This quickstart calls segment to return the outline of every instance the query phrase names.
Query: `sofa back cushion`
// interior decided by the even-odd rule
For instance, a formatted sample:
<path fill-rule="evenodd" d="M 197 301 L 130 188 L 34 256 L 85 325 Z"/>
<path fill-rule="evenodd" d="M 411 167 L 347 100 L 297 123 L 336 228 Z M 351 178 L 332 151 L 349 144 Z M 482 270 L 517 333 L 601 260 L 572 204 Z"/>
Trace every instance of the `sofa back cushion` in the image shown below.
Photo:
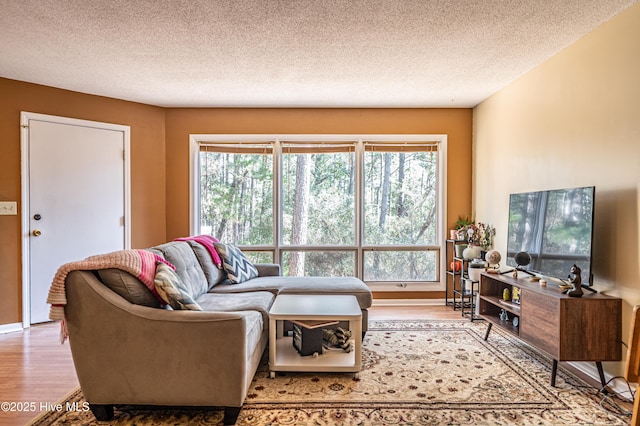
<path fill-rule="evenodd" d="M 215 264 L 209 251 L 201 244 L 195 241 L 187 241 L 191 247 L 200 265 L 209 284 L 208 289 L 212 288 L 226 278 L 226 274 L 224 270 L 218 268 Z"/>
<path fill-rule="evenodd" d="M 160 301 L 140 280 L 129 273 L 119 269 L 111 268 L 97 270 L 98 275 L 103 284 L 128 301 L 133 304 L 157 308 L 162 306 Z"/>
<path fill-rule="evenodd" d="M 200 264 L 188 242 L 169 242 L 158 246 L 154 246 L 152 250 L 160 252 L 166 260 L 176 267 L 175 273 L 180 279 L 184 285 L 184 290 L 191 298 L 195 300 L 202 294 L 208 291 L 209 285 Z"/>

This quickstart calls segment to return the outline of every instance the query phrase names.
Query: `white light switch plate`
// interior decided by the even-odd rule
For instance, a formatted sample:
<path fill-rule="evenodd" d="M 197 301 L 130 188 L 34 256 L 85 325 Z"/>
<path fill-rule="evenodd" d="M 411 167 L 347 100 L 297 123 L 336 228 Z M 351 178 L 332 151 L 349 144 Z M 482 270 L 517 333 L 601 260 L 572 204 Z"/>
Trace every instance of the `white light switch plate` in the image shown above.
<path fill-rule="evenodd" d="M 0 215 L 17 215 L 17 202 L 13 201 L 14 202 L 8 201 L 10 202 L 0 202 Z"/>

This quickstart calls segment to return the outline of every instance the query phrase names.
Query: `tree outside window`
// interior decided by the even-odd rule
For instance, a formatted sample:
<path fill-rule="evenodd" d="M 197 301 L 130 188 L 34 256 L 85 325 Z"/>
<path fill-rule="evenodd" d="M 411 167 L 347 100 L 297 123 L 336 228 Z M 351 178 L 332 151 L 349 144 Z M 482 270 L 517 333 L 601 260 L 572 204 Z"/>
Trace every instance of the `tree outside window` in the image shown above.
<path fill-rule="evenodd" d="M 260 143 L 214 143 L 202 145 L 200 155 L 200 231 L 214 236 L 222 241 L 239 245 L 253 262 L 280 262 L 284 275 L 301 276 L 357 276 L 368 282 L 438 282 L 440 252 L 438 235 L 439 195 L 439 159 L 438 144 L 431 142 L 395 142 L 359 141 L 280 141 Z"/>

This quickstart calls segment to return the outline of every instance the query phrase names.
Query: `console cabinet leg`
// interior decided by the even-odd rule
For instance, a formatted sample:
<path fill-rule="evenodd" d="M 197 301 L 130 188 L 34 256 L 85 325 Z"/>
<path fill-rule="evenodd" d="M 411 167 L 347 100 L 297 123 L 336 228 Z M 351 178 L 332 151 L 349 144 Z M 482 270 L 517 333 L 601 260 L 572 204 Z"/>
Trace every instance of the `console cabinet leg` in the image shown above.
<path fill-rule="evenodd" d="M 492 328 L 493 323 L 489 323 L 487 329 L 484 339 L 486 342 L 487 340 L 489 335 Z"/>
<path fill-rule="evenodd" d="M 602 364 L 600 361 L 596 361 L 596 365 L 601 383 L 602 385 L 602 392 L 606 394 L 608 392 L 606 388 L 606 380 L 603 369 Z"/>
<path fill-rule="evenodd" d="M 553 387 L 555 387 L 556 381 L 557 369 L 558 365 L 558 361 L 555 359 L 553 359 L 551 376 L 550 385 Z"/>

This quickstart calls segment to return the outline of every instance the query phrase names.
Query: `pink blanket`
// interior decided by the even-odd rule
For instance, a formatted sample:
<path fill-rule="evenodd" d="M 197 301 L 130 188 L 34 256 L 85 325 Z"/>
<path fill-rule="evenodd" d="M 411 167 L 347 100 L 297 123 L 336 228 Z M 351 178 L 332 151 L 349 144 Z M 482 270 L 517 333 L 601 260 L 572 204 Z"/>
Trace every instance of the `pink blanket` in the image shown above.
<path fill-rule="evenodd" d="M 156 291 L 154 281 L 157 262 L 163 262 L 175 270 L 174 266 L 158 255 L 146 250 L 122 250 L 114 252 L 89 257 L 84 260 L 67 263 L 61 266 L 56 273 L 48 294 L 47 303 L 51 304 L 49 316 L 50 320 L 61 320 L 61 343 L 68 338 L 64 310 L 67 303 L 65 287 L 65 281 L 68 274 L 75 270 L 93 270 L 115 268 L 126 271 L 140 279 L 158 299 L 162 300 Z"/>
<path fill-rule="evenodd" d="M 173 241 L 194 241 L 200 244 L 206 248 L 210 255 L 214 264 L 219 268 L 217 269 L 222 269 L 222 261 L 213 244 L 214 243 L 219 242 L 216 238 L 208 235 L 197 235 L 199 236 L 194 236 L 177 238 Z"/>

